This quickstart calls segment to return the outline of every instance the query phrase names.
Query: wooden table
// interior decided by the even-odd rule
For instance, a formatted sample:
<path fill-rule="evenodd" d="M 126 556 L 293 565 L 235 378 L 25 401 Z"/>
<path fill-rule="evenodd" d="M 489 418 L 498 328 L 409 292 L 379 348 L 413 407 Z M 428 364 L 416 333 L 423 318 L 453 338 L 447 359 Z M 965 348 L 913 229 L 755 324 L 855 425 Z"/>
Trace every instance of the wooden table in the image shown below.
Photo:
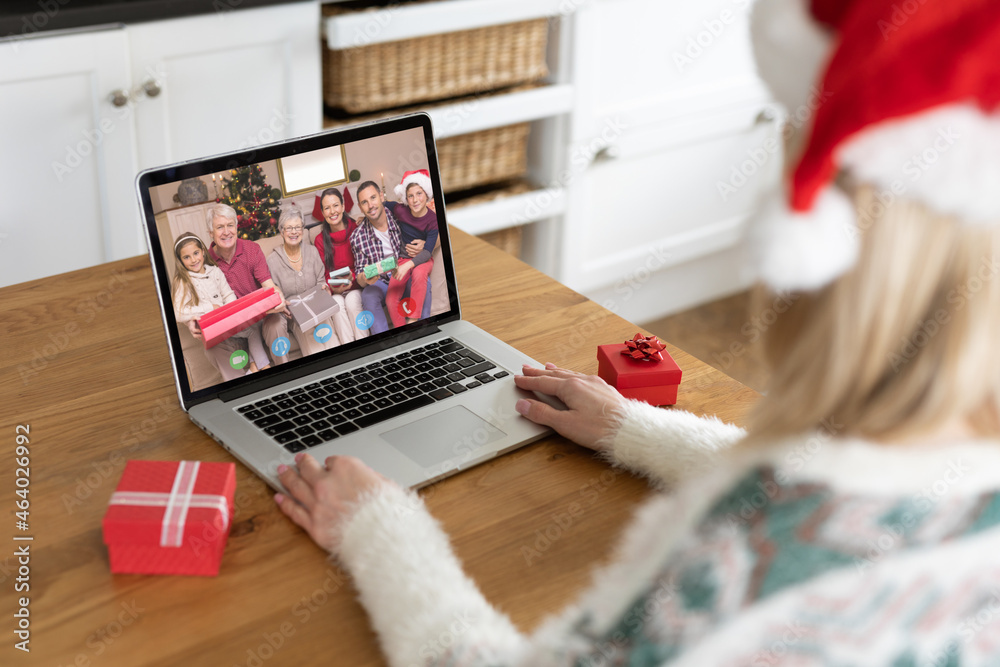
<path fill-rule="evenodd" d="M 218 578 L 110 575 L 100 522 L 126 459 L 232 461 L 231 457 L 188 420 L 177 402 L 148 259 L 139 257 L 0 289 L 0 330 L 4 347 L 3 362 L 4 487 L 0 492 L 8 536 L 0 557 L 0 576 L 3 580 L 1 663 L 8 665 L 383 665 L 377 644 L 347 576 L 327 561 L 325 554 L 277 510 L 266 484 L 237 462 L 237 510 Z M 643 481 L 612 471 L 587 451 L 559 437 L 551 437 L 422 490 L 432 513 L 442 521 L 467 569 L 486 595 L 526 631 L 588 584 L 590 567 L 605 558 L 633 508 L 651 492 Z M 596 373 L 596 345 L 631 338 L 637 327 L 484 242 L 453 229 L 464 317 L 540 361 Z M 668 348 L 684 372 L 678 407 L 739 423 L 757 394 L 676 348 Z M 15 529 L 14 456 L 16 425 L 30 425 L 30 531 Z M 30 657 L 13 648 L 15 597 L 30 594 Z M 30 593 L 14 593 L 18 567 L 12 535 L 30 535 Z M 582 510 L 570 517 L 568 508 L 576 502 Z M 641 290 L 631 298 L 656 299 Z"/>

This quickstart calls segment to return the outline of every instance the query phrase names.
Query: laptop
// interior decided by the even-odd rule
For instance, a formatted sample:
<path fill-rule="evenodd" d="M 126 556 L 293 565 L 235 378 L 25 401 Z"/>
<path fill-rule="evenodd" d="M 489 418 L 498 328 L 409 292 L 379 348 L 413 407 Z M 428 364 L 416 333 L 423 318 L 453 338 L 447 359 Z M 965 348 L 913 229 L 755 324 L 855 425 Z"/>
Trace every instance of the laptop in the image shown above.
<path fill-rule="evenodd" d="M 514 387 L 513 376 L 523 365 L 537 362 L 462 318 L 431 119 L 425 114 L 415 114 L 143 171 L 137 178 L 136 185 L 179 400 L 192 421 L 275 489 L 281 489 L 276 467 L 293 462 L 296 452 L 306 451 L 321 461 L 332 455 L 354 455 L 382 474 L 407 487 L 418 488 L 539 439 L 551 431 L 517 415 L 513 405 L 527 393 Z M 429 176 L 435 202 L 440 253 L 435 255 L 423 308 L 405 296 L 396 304 L 380 304 L 388 329 L 375 334 L 373 311 L 364 310 L 348 320 L 351 332 L 333 336 L 328 321 L 300 333 L 324 344 L 296 346 L 292 334 L 263 342 L 272 364 L 256 372 L 248 372 L 250 336 L 227 338 L 214 353 L 180 318 L 172 282 L 180 264 L 174 253 L 175 241 L 184 235 L 197 235 L 208 249 L 213 247 L 208 208 L 232 195 L 231 179 L 259 178 L 243 212 L 236 236 L 258 245 L 266 256 L 282 246 L 276 225 L 261 232 L 261 216 L 273 216 L 276 207 L 260 208 L 264 183 L 279 206 L 297 203 L 307 229 L 302 242 L 303 253 L 313 246 L 316 196 L 331 187 L 356 199 L 358 185 L 374 180 L 392 211 L 393 188 L 405 173 L 423 170 Z M 259 273 L 248 286 L 245 273 L 228 275 L 235 295 L 260 286 Z M 395 306 L 420 317 L 403 319 L 394 327 L 389 309 Z M 208 202 L 183 206 L 177 202 L 181 194 L 203 200 L 207 188 Z M 361 209 L 355 205 L 349 216 L 361 223 Z M 244 224 L 255 210 L 254 230 Z M 282 353 L 286 363 L 275 364 L 276 353 Z M 254 325 L 265 334 L 264 319 Z M 228 269 L 238 271 L 236 257 Z M 191 251 L 198 244 L 180 244 Z"/>

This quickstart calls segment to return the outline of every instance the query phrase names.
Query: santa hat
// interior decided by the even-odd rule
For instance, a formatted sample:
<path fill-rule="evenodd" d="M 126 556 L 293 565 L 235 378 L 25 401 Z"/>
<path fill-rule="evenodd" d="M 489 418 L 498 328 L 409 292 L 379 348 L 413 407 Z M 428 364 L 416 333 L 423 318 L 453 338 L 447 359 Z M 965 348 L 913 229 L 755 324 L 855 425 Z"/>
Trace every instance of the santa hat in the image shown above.
<path fill-rule="evenodd" d="M 854 266 L 857 254 L 859 212 L 834 182 L 839 172 L 876 189 L 882 204 L 900 197 L 923 203 L 929 210 L 973 224 L 1000 224 L 1000 2 L 987 0 L 757 0 L 750 27 L 759 71 L 775 96 L 798 119 L 808 115 L 807 139 L 792 164 L 790 181 L 758 215 L 752 229 L 752 243 L 763 280 L 777 290 L 812 290 L 822 287 Z"/>
<path fill-rule="evenodd" d="M 411 183 L 415 183 L 423 189 L 429 199 L 433 198 L 432 186 L 430 176 L 428 170 L 417 170 L 404 173 L 401 183 L 393 189 L 399 201 L 405 200 L 406 196 L 406 189 Z"/>

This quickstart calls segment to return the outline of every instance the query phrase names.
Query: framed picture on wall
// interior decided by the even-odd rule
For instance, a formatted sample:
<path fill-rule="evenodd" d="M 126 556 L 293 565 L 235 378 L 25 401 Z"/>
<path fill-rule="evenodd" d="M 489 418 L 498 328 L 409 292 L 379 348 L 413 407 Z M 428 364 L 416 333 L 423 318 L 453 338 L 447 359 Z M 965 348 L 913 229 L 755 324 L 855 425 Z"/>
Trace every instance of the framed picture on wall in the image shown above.
<path fill-rule="evenodd" d="M 348 168 L 344 146 L 340 145 L 276 159 L 281 189 L 283 198 L 342 184 L 348 181 Z"/>

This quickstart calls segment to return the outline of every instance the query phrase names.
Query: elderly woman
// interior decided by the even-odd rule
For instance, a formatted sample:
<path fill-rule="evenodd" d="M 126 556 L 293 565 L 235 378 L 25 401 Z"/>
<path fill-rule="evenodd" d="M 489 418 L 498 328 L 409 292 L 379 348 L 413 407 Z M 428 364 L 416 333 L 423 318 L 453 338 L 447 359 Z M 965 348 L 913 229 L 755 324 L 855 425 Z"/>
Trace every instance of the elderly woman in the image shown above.
<path fill-rule="evenodd" d="M 329 291 L 323 262 L 313 245 L 303 242 L 305 235 L 302 212 L 293 204 L 281 212 L 278 222 L 278 229 L 283 241 L 267 258 L 267 265 L 273 278 L 284 294 L 286 299 L 294 298 L 317 287 Z M 272 326 L 265 327 L 265 338 L 274 355 L 273 344 L 277 338 L 288 335 L 289 330 L 298 342 L 304 357 L 336 346 L 341 343 L 334 335 L 322 343 L 313 336 L 314 327 L 304 332 L 288 313 Z M 276 364 L 287 362 L 287 356 L 275 356 Z M 321 323 L 328 323 L 333 329 L 333 322 L 328 319 Z"/>
<path fill-rule="evenodd" d="M 558 396 L 569 409 L 558 410 L 528 397 L 517 402 L 517 411 L 667 489 L 640 509 L 612 557 L 577 601 L 527 634 L 487 601 L 463 569 L 422 500 L 349 457 L 329 457 L 322 465 L 304 453 L 279 475 L 288 492 L 275 498 L 283 510 L 349 570 L 391 665 L 456 665 L 996 665 L 1000 611 L 1000 331 L 1000 112 L 1000 3 L 970 0 L 923 4 L 900 20 L 896 0 L 825 2 L 760 0 L 753 11 L 759 63 L 809 69 L 798 82 L 789 71 L 770 71 L 772 88 L 790 110 L 806 109 L 810 89 L 829 92 L 791 161 L 788 184 L 759 215 L 753 236 L 759 270 L 769 289 L 788 293 L 791 304 L 767 333 L 774 373 L 746 431 L 714 419 L 626 400 L 598 378 L 554 367 L 524 369 L 518 387 Z M 901 177 L 916 160 L 927 167 L 918 185 Z"/>

